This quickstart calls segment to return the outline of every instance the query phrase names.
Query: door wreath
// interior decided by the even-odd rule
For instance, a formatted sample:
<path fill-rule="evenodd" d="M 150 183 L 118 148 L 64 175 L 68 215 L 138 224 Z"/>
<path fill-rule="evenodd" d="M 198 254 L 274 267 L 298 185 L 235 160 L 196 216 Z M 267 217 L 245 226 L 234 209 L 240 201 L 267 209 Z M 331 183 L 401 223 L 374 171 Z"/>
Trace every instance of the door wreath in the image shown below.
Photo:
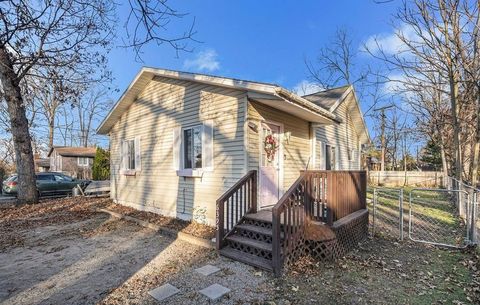
<path fill-rule="evenodd" d="M 264 150 L 266 153 L 267 159 L 270 163 L 271 162 L 274 160 L 275 154 L 279 147 L 277 139 L 271 134 L 265 137 L 264 144 Z"/>

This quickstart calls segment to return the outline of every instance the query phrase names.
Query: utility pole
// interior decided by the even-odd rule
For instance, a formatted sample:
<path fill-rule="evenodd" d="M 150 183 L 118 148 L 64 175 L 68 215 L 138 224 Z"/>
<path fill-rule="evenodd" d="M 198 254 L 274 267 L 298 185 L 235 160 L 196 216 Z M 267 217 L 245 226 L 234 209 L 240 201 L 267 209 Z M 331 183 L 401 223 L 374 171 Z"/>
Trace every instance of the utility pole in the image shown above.
<path fill-rule="evenodd" d="M 385 158 L 386 144 L 385 137 L 386 119 L 385 110 L 394 107 L 394 105 L 390 105 L 383 107 L 374 109 L 374 111 L 381 111 L 381 172 L 385 171 Z"/>

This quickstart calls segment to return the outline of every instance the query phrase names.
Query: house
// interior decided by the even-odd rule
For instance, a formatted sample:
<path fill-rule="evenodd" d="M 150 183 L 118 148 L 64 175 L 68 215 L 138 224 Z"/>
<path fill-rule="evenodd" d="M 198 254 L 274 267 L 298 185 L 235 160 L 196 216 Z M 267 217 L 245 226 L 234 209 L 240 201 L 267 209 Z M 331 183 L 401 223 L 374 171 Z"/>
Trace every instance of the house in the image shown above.
<path fill-rule="evenodd" d="M 40 158 L 42 159 L 38 159 L 34 160 L 36 173 L 37 172 L 48 172 L 50 169 L 50 159 L 48 158 Z"/>
<path fill-rule="evenodd" d="M 50 161 L 50 171 L 64 173 L 75 178 L 84 179 L 92 179 L 92 168 L 93 162 L 96 152 L 96 147 L 77 147 L 55 146 L 49 150 L 48 156 Z"/>
<path fill-rule="evenodd" d="M 39 154 L 35 154 L 34 156 L 34 160 L 35 172 L 48 172 L 50 168 L 50 159 L 48 158 L 41 158 Z"/>
<path fill-rule="evenodd" d="M 267 211 L 272 219 L 271 209 L 279 203 L 301 179 L 310 179 L 311 183 L 322 181 L 333 177 L 330 172 L 336 171 L 343 176 L 337 181 L 355 182 L 357 187 L 350 199 L 359 198 L 358 202 L 363 204 L 360 183 L 364 182 L 360 170 L 362 145 L 369 143 L 369 135 L 352 86 L 338 88 L 301 97 L 277 85 L 237 79 L 143 67 L 136 77 L 98 128 L 98 134 L 109 134 L 111 157 L 111 197 L 116 202 L 136 208 L 183 219 L 201 221 L 211 225 L 218 224 L 220 231 L 230 230 L 249 211 Z M 318 170 L 318 176 L 301 174 L 307 170 Z M 316 207 L 317 216 L 321 218 L 327 215 Z M 236 194 L 225 202 L 227 193 Z M 220 215 L 219 206 L 229 216 Z M 223 236 L 219 236 L 216 243 L 222 243 Z"/>

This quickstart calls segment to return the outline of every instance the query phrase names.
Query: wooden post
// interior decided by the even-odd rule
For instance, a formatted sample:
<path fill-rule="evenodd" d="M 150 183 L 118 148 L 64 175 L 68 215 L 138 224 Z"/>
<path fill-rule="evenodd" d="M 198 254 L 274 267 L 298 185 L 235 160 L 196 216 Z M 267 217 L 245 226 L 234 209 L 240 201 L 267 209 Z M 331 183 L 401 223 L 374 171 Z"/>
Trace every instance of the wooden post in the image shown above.
<path fill-rule="evenodd" d="M 258 186 L 257 177 L 257 173 L 256 169 L 253 173 L 252 180 L 252 202 L 252 212 L 255 213 L 257 212 L 258 205 L 257 204 L 258 197 L 257 193 Z"/>
<path fill-rule="evenodd" d="M 216 206 L 217 209 L 216 214 L 217 223 L 216 242 L 216 246 L 217 250 L 219 250 L 223 247 L 224 227 L 224 202 L 222 201 L 217 201 Z"/>
<path fill-rule="evenodd" d="M 327 224 L 331 226 L 333 225 L 333 211 L 334 197 L 335 183 L 333 180 L 333 172 L 329 171 L 327 173 L 327 188 L 326 192 L 327 198 Z"/>
<path fill-rule="evenodd" d="M 281 252 L 280 245 L 280 214 L 277 207 L 272 208 L 272 264 L 274 273 L 276 277 L 281 275 L 282 266 L 280 252 Z"/>

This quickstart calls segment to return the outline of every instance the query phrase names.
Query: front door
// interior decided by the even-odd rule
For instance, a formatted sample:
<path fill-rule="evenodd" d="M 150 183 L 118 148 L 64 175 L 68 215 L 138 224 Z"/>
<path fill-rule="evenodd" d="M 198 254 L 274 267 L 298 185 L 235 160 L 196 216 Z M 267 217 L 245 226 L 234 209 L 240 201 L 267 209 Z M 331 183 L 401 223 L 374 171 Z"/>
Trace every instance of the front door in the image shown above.
<path fill-rule="evenodd" d="M 278 125 L 270 123 L 262 123 L 261 146 L 260 157 L 260 208 L 265 208 L 273 206 L 278 202 L 280 195 L 280 180 L 282 172 L 282 151 L 280 139 L 281 127 Z"/>

